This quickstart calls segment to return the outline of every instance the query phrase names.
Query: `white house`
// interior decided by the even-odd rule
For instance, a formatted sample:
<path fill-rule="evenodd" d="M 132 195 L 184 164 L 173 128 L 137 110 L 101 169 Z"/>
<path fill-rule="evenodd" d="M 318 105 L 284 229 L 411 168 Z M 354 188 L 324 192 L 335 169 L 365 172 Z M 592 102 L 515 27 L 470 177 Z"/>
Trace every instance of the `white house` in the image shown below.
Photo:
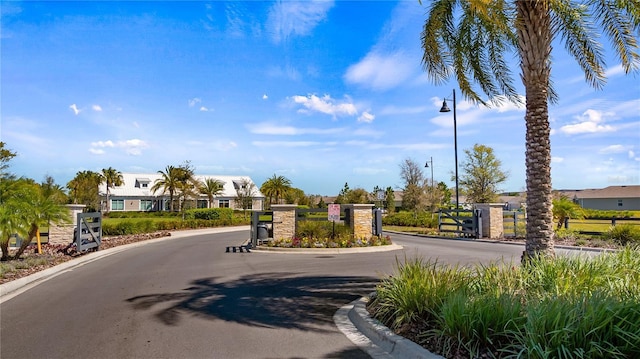
<path fill-rule="evenodd" d="M 158 180 L 163 179 L 161 174 L 122 173 L 124 184 L 109 189 L 109 211 L 161 211 L 170 210 L 169 193 L 163 193 L 161 188 L 154 192 L 150 190 Z M 238 193 L 242 190 L 242 186 L 246 183 L 254 187 L 252 194 L 252 202 L 248 209 L 257 210 L 263 210 L 265 198 L 250 177 L 244 176 L 200 175 L 193 176 L 201 182 L 211 178 L 223 183 L 223 192 L 215 196 L 210 206 L 208 196 L 200 193 L 193 203 L 197 208 L 227 208 L 242 209 L 241 204 L 237 202 Z M 103 210 L 106 210 L 106 184 L 102 183 L 99 189 Z M 174 201 L 178 195 L 174 194 Z"/>

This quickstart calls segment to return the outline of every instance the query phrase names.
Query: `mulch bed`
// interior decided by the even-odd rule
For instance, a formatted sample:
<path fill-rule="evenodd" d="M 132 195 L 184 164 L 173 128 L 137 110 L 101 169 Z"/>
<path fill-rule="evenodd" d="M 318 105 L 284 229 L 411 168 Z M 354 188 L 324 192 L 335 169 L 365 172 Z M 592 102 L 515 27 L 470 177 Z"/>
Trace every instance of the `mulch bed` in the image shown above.
<path fill-rule="evenodd" d="M 65 262 L 85 254 L 76 252 L 72 246 L 61 244 L 42 244 L 42 254 L 37 254 L 37 248 L 35 244 L 31 244 L 23 254 L 20 259 L 4 262 L 0 262 L 0 265 L 13 265 L 15 268 L 3 274 L 0 280 L 0 284 L 6 283 L 35 273 Z M 132 243 L 158 238 L 170 236 L 170 232 L 165 231 L 141 234 L 104 237 L 100 246 L 100 250 L 106 249 Z M 45 262 L 42 264 L 27 265 L 31 261 Z"/>

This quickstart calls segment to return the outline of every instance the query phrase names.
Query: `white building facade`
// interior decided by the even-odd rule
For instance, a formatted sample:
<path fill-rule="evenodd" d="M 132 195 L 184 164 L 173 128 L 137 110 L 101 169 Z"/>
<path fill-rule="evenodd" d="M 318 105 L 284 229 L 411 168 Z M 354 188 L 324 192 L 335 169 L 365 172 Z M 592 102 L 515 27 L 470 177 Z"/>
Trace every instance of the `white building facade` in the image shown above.
<path fill-rule="evenodd" d="M 116 186 L 109 189 L 109 211 L 113 212 L 124 211 L 171 211 L 170 195 L 161 188 L 154 192 L 151 189 L 157 181 L 163 180 L 161 174 L 122 173 L 124 183 L 120 186 Z M 251 200 L 247 210 L 263 210 L 265 198 L 251 178 L 246 176 L 200 175 L 195 175 L 194 178 L 201 183 L 208 179 L 217 180 L 223 184 L 223 191 L 214 197 L 211 204 L 207 195 L 202 194 L 195 190 L 195 196 L 190 196 L 184 204 L 184 208 L 222 208 L 243 209 L 242 203 L 238 200 L 239 196 L 249 193 L 247 186 L 251 189 Z M 102 183 L 99 189 L 103 211 L 107 210 L 106 184 Z M 174 202 L 180 197 L 178 191 L 174 195 Z"/>

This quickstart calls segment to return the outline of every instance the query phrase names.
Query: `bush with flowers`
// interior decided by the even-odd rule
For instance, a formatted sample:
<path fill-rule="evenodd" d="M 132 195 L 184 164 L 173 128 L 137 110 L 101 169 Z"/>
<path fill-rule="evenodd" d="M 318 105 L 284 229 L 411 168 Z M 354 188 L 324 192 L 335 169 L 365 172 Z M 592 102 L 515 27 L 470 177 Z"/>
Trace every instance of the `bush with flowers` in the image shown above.
<path fill-rule="evenodd" d="M 293 238 L 277 238 L 267 243 L 267 246 L 273 247 L 296 248 L 341 248 L 364 247 L 387 245 L 391 244 L 390 236 L 373 236 L 369 238 L 356 238 L 351 232 L 350 227 L 340 223 L 334 223 L 326 221 L 312 221 L 308 220 L 298 222 L 296 233 Z"/>
<path fill-rule="evenodd" d="M 389 236 L 373 236 L 369 238 L 356 238 L 353 236 L 345 236 L 343 235 L 339 237 L 317 238 L 301 237 L 295 236 L 292 238 L 277 238 L 265 244 L 270 247 L 295 248 L 344 248 L 367 247 L 389 245 L 391 244 L 391 240 Z"/>

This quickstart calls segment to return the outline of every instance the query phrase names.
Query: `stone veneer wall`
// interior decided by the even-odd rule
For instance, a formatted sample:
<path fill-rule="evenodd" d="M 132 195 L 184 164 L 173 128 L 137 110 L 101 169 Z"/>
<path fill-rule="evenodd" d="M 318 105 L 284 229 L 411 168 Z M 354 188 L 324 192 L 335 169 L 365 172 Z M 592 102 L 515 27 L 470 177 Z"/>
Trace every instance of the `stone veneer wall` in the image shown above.
<path fill-rule="evenodd" d="M 364 238 L 369 239 L 372 235 L 372 226 L 373 216 L 372 212 L 373 204 L 351 204 L 349 205 L 344 205 L 351 208 L 350 218 L 349 223 L 351 223 L 352 232 L 355 238 Z"/>
<path fill-rule="evenodd" d="M 82 212 L 86 206 L 82 204 L 68 204 L 66 206 L 69 210 L 72 221 L 72 223 L 68 224 L 63 224 L 59 225 L 52 223 L 49 228 L 49 244 L 68 244 L 73 241 L 74 231 L 77 225 L 77 215 Z"/>
<path fill-rule="evenodd" d="M 504 237 L 503 216 L 503 203 L 489 203 L 487 204 L 476 204 L 474 208 L 481 210 L 482 226 L 482 236 L 485 238 L 495 239 Z"/>
<path fill-rule="evenodd" d="M 273 212 L 273 238 L 277 240 L 278 239 L 290 239 L 294 237 L 295 233 L 295 215 L 296 205 L 272 205 L 271 208 Z"/>
<path fill-rule="evenodd" d="M 295 212 L 297 207 L 296 205 L 272 205 L 273 217 L 273 239 L 290 239 L 294 237 L 296 224 Z M 373 216 L 372 212 L 373 204 L 348 204 L 342 206 L 350 209 L 350 217 L 348 221 L 351 225 L 352 232 L 355 238 L 364 238 L 369 239 L 372 235 L 372 226 Z"/>

